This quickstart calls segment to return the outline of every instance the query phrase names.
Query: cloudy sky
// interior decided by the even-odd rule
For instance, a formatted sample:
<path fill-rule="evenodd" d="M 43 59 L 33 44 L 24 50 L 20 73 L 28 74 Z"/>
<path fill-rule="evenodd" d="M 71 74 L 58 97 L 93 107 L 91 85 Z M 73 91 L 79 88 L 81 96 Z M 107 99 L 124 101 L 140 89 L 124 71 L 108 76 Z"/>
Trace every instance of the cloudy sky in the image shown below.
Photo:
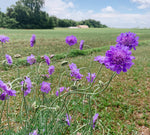
<path fill-rule="evenodd" d="M 103 24 L 105 24 L 110 27 L 121 28 L 150 28 L 150 0 L 45 0 L 45 4 L 43 9 L 42 10 L 46 11 L 50 15 L 54 15 L 60 18 L 64 18 L 71 19 L 79 21 L 79 20 L 90 19 L 94 19 L 99 21 Z M 1 11 L 6 12 L 6 8 L 15 3 L 18 0 L 0 0 L 1 2 L 0 7 Z"/>

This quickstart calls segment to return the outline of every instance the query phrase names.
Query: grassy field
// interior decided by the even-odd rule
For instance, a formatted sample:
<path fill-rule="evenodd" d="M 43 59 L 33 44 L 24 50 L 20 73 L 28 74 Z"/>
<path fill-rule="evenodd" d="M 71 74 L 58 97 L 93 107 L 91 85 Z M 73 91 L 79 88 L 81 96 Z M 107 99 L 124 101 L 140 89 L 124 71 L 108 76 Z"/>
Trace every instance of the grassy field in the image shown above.
<path fill-rule="evenodd" d="M 10 38 L 10 42 L 5 44 L 4 47 L 6 53 L 12 56 L 15 54 L 21 54 L 22 57 L 25 57 L 31 54 L 40 55 L 48 54 L 49 55 L 53 54 L 57 54 L 65 52 L 67 53 L 68 47 L 65 42 L 66 36 L 71 35 L 75 35 L 78 39 L 78 41 L 85 40 L 85 44 L 90 46 L 92 48 L 107 46 L 116 44 L 116 37 L 121 33 L 130 31 L 136 33 L 139 38 L 140 45 L 136 51 L 132 51 L 134 57 L 135 55 L 134 66 L 126 73 L 122 73 L 116 76 L 111 83 L 107 90 L 97 95 L 93 96 L 92 104 L 93 116 L 95 113 L 99 113 L 99 119 L 96 127 L 92 133 L 96 135 L 102 134 L 119 135 L 139 134 L 143 131 L 150 129 L 150 61 L 150 29 L 59 29 L 61 28 L 53 30 L 14 30 L 0 29 L 0 35 L 4 34 Z M 78 128 L 85 122 L 87 117 L 88 109 L 87 97 L 81 97 L 78 95 L 74 95 L 70 101 L 69 105 L 70 107 L 70 111 L 74 117 L 73 123 L 80 123 Z M 93 61 L 94 57 L 101 55 L 105 55 L 105 49 L 99 52 L 95 52 L 90 55 L 84 56 L 79 56 L 72 58 L 66 58 L 67 61 L 76 63 L 78 67 L 83 67 L 88 66 L 92 59 L 91 68 L 91 72 L 93 73 L 97 71 L 99 67 L 99 63 Z M 14 132 L 19 131 L 19 126 L 18 122 L 13 122 L 21 119 L 17 114 L 20 110 L 19 106 L 21 106 L 21 90 L 17 89 L 17 98 L 11 97 L 9 113 L 10 119 L 12 120 L 10 123 L 11 127 L 14 128 Z M 52 102 L 58 84 L 60 73 L 67 68 L 61 66 L 61 60 L 52 60 L 50 63 L 56 67 L 55 74 L 49 81 L 52 83 L 51 89 L 52 88 L 51 92 L 46 96 L 46 102 Z M 3 81 L 11 81 L 18 76 L 16 67 L 10 67 L 7 71 L 1 68 L 0 77 Z M 105 68 L 103 68 L 101 73 L 98 77 L 95 83 L 98 83 L 99 80 L 106 82 L 110 77 L 113 72 Z M 22 77 L 27 75 L 27 73 L 31 71 L 31 66 L 20 66 L 20 76 Z M 35 34 L 37 37 L 35 48 L 31 48 L 29 42 L 32 34 Z M 31 103 L 32 105 L 34 101 L 34 92 L 32 92 L 27 99 L 29 105 L 32 113 Z M 73 84 L 70 79 L 67 83 L 66 80 L 68 79 L 63 79 L 61 83 L 62 87 L 64 85 L 67 87 Z M 77 127 L 73 124 L 71 129 L 66 128 L 66 131 L 59 131 L 65 134 L 69 134 L 69 130 L 76 130 Z M 42 74 L 46 73 L 48 69 L 45 63 L 41 66 Z M 86 86 L 88 84 L 85 78 L 79 83 Z M 0 129 L 0 133 L 7 133 L 7 127 L 3 129 Z M 3 118 L 3 125 L 7 125 L 5 120 L 6 116 L 4 113 Z M 82 106 L 81 102 L 83 98 L 85 102 L 84 105 L 84 110 L 82 110 Z M 86 71 L 82 70 L 81 73 L 86 77 Z M 34 79 L 35 73 L 31 72 L 32 80 Z M 36 87 L 34 91 L 40 92 L 39 87 Z M 80 46 L 76 45 L 71 48 L 78 49 Z M 36 71 L 36 65 L 32 67 L 32 71 Z M 0 100 L 0 111 L 2 107 L 2 102 Z M 52 99 L 48 99 L 50 95 L 52 95 Z M 85 112 L 83 116 L 81 116 L 81 112 Z"/>

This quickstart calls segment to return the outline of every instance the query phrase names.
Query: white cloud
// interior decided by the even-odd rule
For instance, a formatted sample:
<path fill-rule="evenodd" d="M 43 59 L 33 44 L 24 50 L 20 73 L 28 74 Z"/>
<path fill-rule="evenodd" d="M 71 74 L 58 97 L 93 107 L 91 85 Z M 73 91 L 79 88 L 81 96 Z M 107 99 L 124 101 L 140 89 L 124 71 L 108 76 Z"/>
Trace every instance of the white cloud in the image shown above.
<path fill-rule="evenodd" d="M 150 6 L 150 0 L 130 0 L 133 2 L 140 4 L 141 5 L 137 7 L 140 9 L 142 9 L 149 8 Z"/>
<path fill-rule="evenodd" d="M 102 12 L 114 12 L 115 11 L 111 6 L 107 6 L 107 7 L 102 9 Z"/>

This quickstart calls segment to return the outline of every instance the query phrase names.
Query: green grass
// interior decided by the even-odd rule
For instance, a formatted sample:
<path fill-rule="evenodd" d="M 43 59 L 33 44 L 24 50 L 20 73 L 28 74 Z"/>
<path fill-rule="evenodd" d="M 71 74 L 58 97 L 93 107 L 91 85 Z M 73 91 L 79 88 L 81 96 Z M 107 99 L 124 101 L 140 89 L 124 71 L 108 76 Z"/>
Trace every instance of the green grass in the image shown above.
<path fill-rule="evenodd" d="M 96 52 L 94 50 L 92 54 L 86 55 L 79 55 L 76 57 L 69 57 L 65 60 L 69 61 L 69 64 L 73 62 L 77 64 L 78 67 L 88 66 L 91 60 L 92 60 L 91 72 L 93 73 L 97 71 L 99 67 L 99 63 L 93 61 L 94 57 L 100 55 L 104 55 L 108 45 L 115 45 L 115 41 L 117 36 L 122 32 L 129 32 L 127 31 L 135 32 L 140 38 L 140 44 L 136 51 L 132 51 L 135 58 L 133 67 L 126 73 L 122 73 L 114 78 L 107 90 L 98 95 L 93 96 L 92 105 L 93 115 L 98 112 L 100 116 L 95 129 L 93 133 L 97 135 L 105 133 L 105 134 L 118 135 L 122 134 L 124 135 L 133 134 L 137 134 L 141 132 L 140 128 L 143 126 L 149 128 L 150 128 L 150 99 L 149 101 L 150 93 L 150 52 L 149 54 L 150 46 L 150 29 L 85 29 L 73 30 L 67 29 L 45 30 L 6 30 L 8 29 L 0 31 L 4 34 L 10 37 L 10 43 L 5 44 L 5 51 L 12 56 L 17 53 L 22 55 L 23 59 L 31 53 L 36 54 L 38 53 L 38 49 L 30 48 L 29 43 L 30 38 L 33 33 L 37 35 L 37 42 L 36 46 L 42 45 L 39 55 L 48 54 L 57 54 L 58 56 L 67 53 L 68 47 L 65 43 L 65 37 L 72 34 L 76 36 L 79 40 L 83 39 L 87 45 L 91 46 L 93 50 L 97 47 L 100 48 L 106 46 L 106 49 Z M 72 129 L 75 130 L 75 125 L 78 121 L 82 125 L 81 123 L 86 123 L 87 114 L 89 110 L 87 101 L 84 105 L 84 112 L 83 116 L 81 115 L 82 111 L 82 96 L 77 95 L 73 95 L 72 99 L 69 105 L 70 109 L 72 113 L 74 119 Z M 47 96 L 47 103 L 51 103 L 54 98 L 59 76 L 62 71 L 66 70 L 66 68 L 61 66 L 62 59 L 52 59 L 51 62 L 56 68 L 54 74 L 50 80 L 49 80 L 52 84 L 52 88 L 51 92 Z M 17 89 L 18 94 L 17 98 L 11 97 L 10 110 L 10 116 L 13 120 L 15 115 L 17 122 L 12 122 L 11 125 L 16 132 L 20 130 L 16 128 L 21 125 L 18 124 L 20 120 L 19 116 L 13 114 L 19 112 L 19 107 L 21 103 L 21 90 Z M 0 78 L 4 81 L 11 81 L 18 76 L 17 73 L 17 69 L 14 67 L 10 67 L 7 71 L 1 68 Z M 101 73 L 95 83 L 96 84 L 100 80 L 106 82 L 110 77 L 113 72 L 105 68 L 103 68 Z M 30 66 L 20 66 L 20 74 L 23 78 L 31 70 Z M 26 98 L 30 106 L 34 101 L 33 99 L 34 95 L 32 90 L 30 95 Z M 66 87 L 72 85 L 71 79 L 68 83 L 66 78 L 64 78 L 61 83 L 61 86 L 66 85 Z M 47 73 L 48 67 L 44 63 L 41 68 L 41 73 Z M 82 85 L 88 85 L 85 78 L 79 82 Z M 85 76 L 87 75 L 87 71 L 83 70 L 80 72 Z M 71 48 L 76 50 L 78 47 L 77 45 Z M 74 50 L 75 55 L 79 53 L 78 51 Z M 32 69 L 36 71 L 36 64 Z M 39 92 L 39 87 L 36 87 L 36 91 Z M 86 102 L 87 98 L 88 97 L 84 97 Z M 63 133 L 70 130 L 66 128 L 66 131 Z M 53 99 L 49 99 L 50 95 Z M 84 50 L 84 52 L 88 51 L 90 50 Z M 35 76 L 33 71 L 32 75 Z M 4 113 L 4 119 L 6 116 Z M 34 77 L 31 78 L 33 81 Z M 0 104 L 2 103 L 0 100 Z"/>

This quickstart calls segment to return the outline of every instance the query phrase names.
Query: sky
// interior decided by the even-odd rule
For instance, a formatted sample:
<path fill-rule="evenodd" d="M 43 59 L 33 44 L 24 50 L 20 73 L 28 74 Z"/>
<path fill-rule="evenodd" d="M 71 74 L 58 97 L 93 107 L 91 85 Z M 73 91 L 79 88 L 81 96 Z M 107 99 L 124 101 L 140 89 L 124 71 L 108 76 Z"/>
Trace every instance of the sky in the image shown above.
<path fill-rule="evenodd" d="M 119 28 L 150 28 L 150 0 L 45 0 L 45 4 L 43 9 L 42 10 L 47 12 L 49 15 L 53 15 L 59 18 L 72 19 L 78 21 L 84 20 L 87 19 L 94 19 L 101 22 L 103 24 L 107 25 L 108 27 Z M 6 12 L 7 7 L 10 7 L 13 3 L 14 5 L 17 0 L 0 0 L 0 9 L 2 12 Z"/>

